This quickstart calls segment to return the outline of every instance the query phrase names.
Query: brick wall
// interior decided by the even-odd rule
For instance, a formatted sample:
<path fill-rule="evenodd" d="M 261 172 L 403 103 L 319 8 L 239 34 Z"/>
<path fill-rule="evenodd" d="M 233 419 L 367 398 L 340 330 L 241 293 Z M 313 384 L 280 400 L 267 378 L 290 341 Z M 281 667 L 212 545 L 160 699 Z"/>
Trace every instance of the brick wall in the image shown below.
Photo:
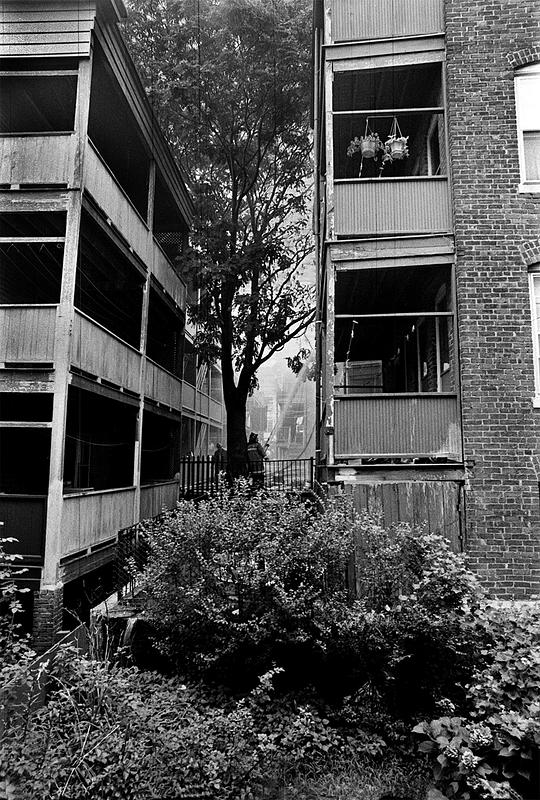
<path fill-rule="evenodd" d="M 537 1 L 509 0 L 446 0 L 447 68 L 447 94 L 457 258 L 457 285 L 465 457 L 468 461 L 467 504 L 467 545 L 473 564 L 496 595 L 521 597 L 540 592 L 540 409 L 534 409 L 531 400 L 534 393 L 533 357 L 526 254 L 534 251 L 540 240 L 540 194 L 518 194 L 519 172 L 514 93 L 514 66 L 540 59 L 539 39 L 540 13 Z"/>
<path fill-rule="evenodd" d="M 55 590 L 43 590 L 34 594 L 33 630 L 32 647 L 39 654 L 44 652 L 55 644 L 56 640 L 56 634 L 62 629 L 63 607 L 63 588 L 61 587 Z"/>

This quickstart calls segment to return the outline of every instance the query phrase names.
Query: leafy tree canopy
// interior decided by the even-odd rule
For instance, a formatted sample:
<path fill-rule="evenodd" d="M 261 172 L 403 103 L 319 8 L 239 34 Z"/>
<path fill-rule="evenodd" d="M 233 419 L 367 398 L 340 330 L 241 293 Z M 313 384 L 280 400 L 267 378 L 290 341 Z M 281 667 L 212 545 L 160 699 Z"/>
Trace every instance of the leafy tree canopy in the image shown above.
<path fill-rule="evenodd" d="M 312 288 L 300 280 L 302 264 L 311 250 L 308 227 L 311 141 L 309 132 L 310 56 L 310 0 L 132 0 L 126 34 L 128 42 L 163 129 L 191 183 L 197 213 L 189 252 L 182 257 L 182 265 L 200 290 L 200 301 L 189 308 L 191 319 L 200 326 L 195 345 L 205 361 L 221 361 L 225 405 L 228 417 L 228 447 L 242 456 L 245 450 L 245 402 L 255 385 L 258 368 L 307 326 L 313 317 Z"/>

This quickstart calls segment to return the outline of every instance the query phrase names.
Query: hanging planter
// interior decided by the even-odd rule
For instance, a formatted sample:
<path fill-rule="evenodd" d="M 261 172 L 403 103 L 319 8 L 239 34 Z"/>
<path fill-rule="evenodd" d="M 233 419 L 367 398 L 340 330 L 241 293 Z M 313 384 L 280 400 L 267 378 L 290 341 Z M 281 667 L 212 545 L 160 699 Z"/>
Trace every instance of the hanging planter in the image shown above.
<path fill-rule="evenodd" d="M 394 115 L 392 126 L 388 137 L 384 145 L 386 152 L 392 161 L 397 160 L 402 160 L 408 157 L 409 153 L 407 144 L 409 136 L 405 137 L 402 134 L 396 117 Z"/>
<path fill-rule="evenodd" d="M 369 127 L 369 120 L 367 118 L 365 132 L 361 138 L 355 137 L 350 143 L 347 150 L 347 156 L 352 157 L 359 152 L 363 158 L 370 159 L 377 158 L 380 152 L 385 149 L 379 137 L 378 133 L 371 131 Z"/>

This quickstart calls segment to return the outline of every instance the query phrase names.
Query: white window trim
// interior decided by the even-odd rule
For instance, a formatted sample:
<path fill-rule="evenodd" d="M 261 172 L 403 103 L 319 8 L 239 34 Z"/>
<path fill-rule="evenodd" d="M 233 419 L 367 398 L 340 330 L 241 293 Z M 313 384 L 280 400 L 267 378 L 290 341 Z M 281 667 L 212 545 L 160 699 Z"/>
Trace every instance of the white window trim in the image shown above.
<path fill-rule="evenodd" d="M 535 396 L 532 399 L 533 407 L 540 408 L 540 350 L 538 338 L 540 331 L 540 322 L 537 318 L 535 291 L 535 278 L 540 281 L 540 266 L 536 269 L 532 268 L 529 272 L 529 288 L 531 315 L 531 324 L 533 351 L 534 373 Z"/>
<path fill-rule="evenodd" d="M 521 193 L 540 193 L 540 180 L 528 181 L 525 175 L 525 161 L 523 139 L 523 134 L 524 130 L 520 121 L 520 99 L 519 84 L 524 80 L 528 80 L 531 76 L 540 77 L 540 62 L 535 64 L 523 67 L 516 71 L 514 81 L 518 146 L 519 163 L 520 173 L 520 184 L 518 190 Z"/>

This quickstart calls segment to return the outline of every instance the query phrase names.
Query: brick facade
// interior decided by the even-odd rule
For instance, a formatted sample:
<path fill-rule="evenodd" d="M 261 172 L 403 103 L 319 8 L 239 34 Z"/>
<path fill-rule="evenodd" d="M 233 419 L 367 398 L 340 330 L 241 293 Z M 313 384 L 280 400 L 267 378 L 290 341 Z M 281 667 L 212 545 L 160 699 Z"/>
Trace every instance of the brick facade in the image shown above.
<path fill-rule="evenodd" d="M 33 627 L 33 636 L 32 645 L 34 650 L 39 654 L 44 652 L 54 645 L 57 639 L 57 632 L 61 630 L 62 626 L 63 610 L 63 586 L 53 590 L 44 590 L 35 593 L 34 598 Z"/>
<path fill-rule="evenodd" d="M 463 430 L 467 476 L 467 550 L 476 569 L 498 597 L 521 597 L 540 592 L 540 408 L 533 408 L 534 382 L 530 308 L 527 266 L 540 261 L 540 194 L 518 192 L 520 180 L 514 90 L 514 68 L 540 60 L 538 3 L 515 0 L 446 0 L 447 98 L 457 266 L 456 270 L 459 325 Z"/>

